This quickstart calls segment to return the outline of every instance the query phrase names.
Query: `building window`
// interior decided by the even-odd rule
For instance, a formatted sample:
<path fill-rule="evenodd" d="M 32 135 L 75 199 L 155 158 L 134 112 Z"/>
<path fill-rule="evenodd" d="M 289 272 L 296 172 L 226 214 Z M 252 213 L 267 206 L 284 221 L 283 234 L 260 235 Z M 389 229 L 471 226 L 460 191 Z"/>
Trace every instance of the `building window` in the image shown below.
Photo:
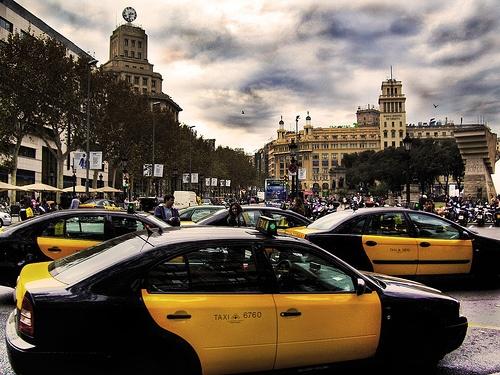
<path fill-rule="evenodd" d="M 393 121 L 392 123 L 392 127 L 394 128 L 395 127 L 395 123 Z"/>
<path fill-rule="evenodd" d="M 403 130 L 399 130 L 399 137 L 403 138 Z"/>
<path fill-rule="evenodd" d="M 142 48 L 142 41 L 138 41 L 138 48 Z"/>
<path fill-rule="evenodd" d="M 142 82 L 143 85 L 147 85 L 148 83 L 148 78 L 147 77 L 143 77 Z"/>
<path fill-rule="evenodd" d="M 13 24 L 10 22 L 1 17 L 0 18 L 0 27 L 4 28 L 6 30 L 11 33 L 13 32 Z"/>
<path fill-rule="evenodd" d="M 29 147 L 24 146 L 20 146 L 19 152 L 18 155 L 23 157 L 32 158 L 36 158 L 36 149 Z"/>
<path fill-rule="evenodd" d="M 384 121 L 384 127 L 387 127 L 387 123 L 388 122 Z"/>
<path fill-rule="evenodd" d="M 388 144 L 387 145 L 387 141 L 384 141 L 384 148 L 387 148 Z"/>
<path fill-rule="evenodd" d="M 399 122 L 400 128 L 402 125 L 402 121 Z"/>
<path fill-rule="evenodd" d="M 448 134 L 446 132 L 442 132 L 442 135 L 445 136 Z"/>
<path fill-rule="evenodd" d="M 392 147 L 395 147 L 396 146 L 396 142 L 394 141 L 392 141 Z"/>
<path fill-rule="evenodd" d="M 124 45 L 127 46 L 128 46 L 128 39 L 124 39 Z"/>
<path fill-rule="evenodd" d="M 151 85 L 154 89 L 156 86 L 156 80 L 152 80 L 151 83 Z"/>
<path fill-rule="evenodd" d="M 135 56 L 135 55 L 134 51 L 129 52 L 131 53 L 131 57 L 134 58 Z"/>
<path fill-rule="evenodd" d="M 387 138 L 388 133 L 385 129 L 383 133 L 384 138 Z"/>
<path fill-rule="evenodd" d="M 139 83 L 139 77 L 135 76 L 134 77 L 134 84 L 138 85 Z"/>
<path fill-rule="evenodd" d="M 127 57 L 128 57 L 128 50 L 124 50 L 124 56 Z"/>
<path fill-rule="evenodd" d="M 393 130 L 391 132 L 391 137 L 394 138 L 396 137 L 396 132 L 397 131 Z"/>
<path fill-rule="evenodd" d="M 137 54 L 137 58 L 140 59 L 142 59 L 142 55 L 141 52 L 138 52 Z"/>
<path fill-rule="evenodd" d="M 143 94 L 147 94 L 147 88 L 143 88 L 142 90 Z"/>
<path fill-rule="evenodd" d="M 131 76 L 130 75 L 126 75 L 126 80 L 129 84 L 131 81 Z"/>
<path fill-rule="evenodd" d="M 135 47 L 135 40 L 132 40 L 131 43 L 132 43 L 132 47 Z"/>

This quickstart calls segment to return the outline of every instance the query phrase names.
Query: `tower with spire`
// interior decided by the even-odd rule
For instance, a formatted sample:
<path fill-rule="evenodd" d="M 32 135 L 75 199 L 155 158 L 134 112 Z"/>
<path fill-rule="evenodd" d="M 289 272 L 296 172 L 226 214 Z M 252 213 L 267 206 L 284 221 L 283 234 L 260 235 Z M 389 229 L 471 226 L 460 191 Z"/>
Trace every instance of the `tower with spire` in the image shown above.
<path fill-rule="evenodd" d="M 400 147 L 406 134 L 406 111 L 405 106 L 406 98 L 402 89 L 402 82 L 395 79 L 392 74 L 392 65 L 390 78 L 382 82 L 381 89 L 381 93 L 379 97 L 380 125 L 380 145 L 382 150 L 388 147 Z"/>

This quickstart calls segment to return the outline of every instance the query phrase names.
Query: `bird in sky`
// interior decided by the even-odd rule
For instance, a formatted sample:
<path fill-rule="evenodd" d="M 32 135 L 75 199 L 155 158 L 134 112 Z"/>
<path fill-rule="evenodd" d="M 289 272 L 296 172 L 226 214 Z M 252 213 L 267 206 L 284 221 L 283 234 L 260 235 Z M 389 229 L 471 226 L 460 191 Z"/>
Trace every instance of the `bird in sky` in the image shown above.
<path fill-rule="evenodd" d="M 244 110 L 242 110 L 241 113 L 243 116 L 245 114 Z"/>
<path fill-rule="evenodd" d="M 436 108 L 440 105 L 437 104 L 433 104 L 434 108 Z"/>

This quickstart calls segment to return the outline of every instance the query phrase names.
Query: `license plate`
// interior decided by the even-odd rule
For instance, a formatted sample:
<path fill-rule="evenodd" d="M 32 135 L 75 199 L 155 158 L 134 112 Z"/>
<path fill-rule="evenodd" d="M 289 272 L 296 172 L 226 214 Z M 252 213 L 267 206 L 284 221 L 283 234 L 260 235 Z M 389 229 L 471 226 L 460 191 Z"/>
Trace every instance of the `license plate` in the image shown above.
<path fill-rule="evenodd" d="M 459 220 L 463 220 L 464 216 L 463 218 L 463 215 L 461 215 L 457 218 L 459 218 Z"/>

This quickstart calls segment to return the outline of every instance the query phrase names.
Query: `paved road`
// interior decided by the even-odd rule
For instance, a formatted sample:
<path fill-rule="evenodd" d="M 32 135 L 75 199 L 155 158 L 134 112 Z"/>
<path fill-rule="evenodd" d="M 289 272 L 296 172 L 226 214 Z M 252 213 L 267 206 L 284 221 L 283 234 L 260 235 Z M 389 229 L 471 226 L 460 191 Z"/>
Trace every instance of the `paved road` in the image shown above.
<path fill-rule="evenodd" d="M 455 281 L 442 282 L 433 286 L 440 288 L 461 301 L 462 314 L 467 316 L 470 324 L 464 344 L 460 348 L 446 356 L 439 364 L 435 374 L 442 375 L 483 375 L 500 374 L 500 280 L 493 284 L 478 286 L 467 279 L 463 281 Z M 14 375 L 6 357 L 4 337 L 5 331 L 5 322 L 12 308 L 12 289 L 0 286 L 0 375 Z M 477 228 L 477 231 L 491 237 L 500 238 L 500 228 L 485 228 Z M 316 373 L 341 375 L 353 373 L 352 368 L 332 371 L 328 369 L 308 373 Z M 409 369 L 402 369 L 396 373 L 407 373 Z M 362 372 L 370 371 L 366 369 Z"/>

